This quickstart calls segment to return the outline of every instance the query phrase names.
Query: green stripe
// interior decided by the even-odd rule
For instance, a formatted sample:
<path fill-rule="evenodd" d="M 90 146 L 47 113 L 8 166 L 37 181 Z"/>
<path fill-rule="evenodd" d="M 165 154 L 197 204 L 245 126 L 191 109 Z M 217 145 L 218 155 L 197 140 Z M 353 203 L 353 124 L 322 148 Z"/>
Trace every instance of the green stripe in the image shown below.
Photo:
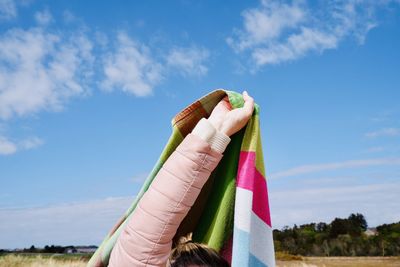
<path fill-rule="evenodd" d="M 233 229 L 234 199 L 235 201 L 235 180 L 237 173 L 237 169 L 240 152 L 240 148 L 244 131 L 242 130 L 231 137 L 231 141 L 224 154 L 225 154 L 218 166 L 213 173 L 214 183 L 207 203 L 196 230 L 194 231 L 193 236 L 194 241 L 206 244 L 218 251 L 222 248 L 226 240 L 231 236 Z"/>

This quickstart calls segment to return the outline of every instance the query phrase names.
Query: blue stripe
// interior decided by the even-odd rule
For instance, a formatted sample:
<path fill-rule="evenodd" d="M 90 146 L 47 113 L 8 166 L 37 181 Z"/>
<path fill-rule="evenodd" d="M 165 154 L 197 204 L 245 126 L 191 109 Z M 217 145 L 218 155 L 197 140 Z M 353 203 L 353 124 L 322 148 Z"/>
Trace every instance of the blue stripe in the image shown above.
<path fill-rule="evenodd" d="M 232 262 L 231 267 L 269 267 L 264 263 L 262 262 L 250 252 L 250 244 L 249 233 L 234 227 L 233 241 L 232 254 Z"/>
<path fill-rule="evenodd" d="M 232 262 L 231 266 L 234 267 L 244 267 L 248 266 L 249 262 L 249 247 L 250 249 L 249 240 L 249 233 L 246 232 L 237 228 L 238 227 L 234 227 L 233 239 L 232 256 Z"/>
<path fill-rule="evenodd" d="M 250 252 L 249 265 L 247 266 L 252 267 L 268 267 L 267 265 L 262 262 L 252 254 Z"/>

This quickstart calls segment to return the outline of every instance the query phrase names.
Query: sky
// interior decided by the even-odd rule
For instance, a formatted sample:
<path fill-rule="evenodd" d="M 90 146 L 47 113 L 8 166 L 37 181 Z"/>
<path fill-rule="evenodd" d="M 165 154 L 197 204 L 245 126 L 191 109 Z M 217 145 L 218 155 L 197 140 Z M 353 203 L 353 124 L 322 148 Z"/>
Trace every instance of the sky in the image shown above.
<path fill-rule="evenodd" d="M 363 213 L 370 227 L 400 221 L 400 29 L 400 0 L 261 1 L 121 1 L 78 1 L 0 0 L 0 248 L 12 248 L 51 245 L 98 245 L 117 220 L 129 206 L 158 158 L 171 133 L 171 119 L 182 109 L 200 97 L 217 88 L 238 91 L 247 90 L 261 107 L 260 121 L 273 228 L 280 229 L 286 225 L 325 221 L 329 222 L 336 217 L 347 217 L 351 213 Z"/>

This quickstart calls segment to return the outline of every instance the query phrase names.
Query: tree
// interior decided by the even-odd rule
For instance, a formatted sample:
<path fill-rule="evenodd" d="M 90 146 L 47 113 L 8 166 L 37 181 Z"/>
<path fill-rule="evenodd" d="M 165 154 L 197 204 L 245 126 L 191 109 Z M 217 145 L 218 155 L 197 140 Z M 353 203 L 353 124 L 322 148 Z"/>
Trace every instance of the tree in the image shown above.
<path fill-rule="evenodd" d="M 364 235 L 363 233 L 367 228 L 367 223 L 364 216 L 358 213 L 354 213 L 345 218 L 336 218 L 330 223 L 314 223 L 304 224 L 299 226 L 295 225 L 291 228 L 286 226 L 280 230 L 273 230 L 276 251 L 284 251 L 293 254 L 298 254 L 306 256 L 318 256 L 322 255 L 329 256 L 400 256 L 400 222 L 389 224 L 384 224 L 376 227 L 377 235 Z"/>
<path fill-rule="evenodd" d="M 321 222 L 317 224 L 316 227 L 316 231 L 319 232 L 327 232 L 329 228 L 327 223 Z"/>
<path fill-rule="evenodd" d="M 358 213 L 356 214 L 352 213 L 348 218 L 349 223 L 348 227 L 349 227 L 348 231 L 350 235 L 355 236 L 360 236 L 362 232 L 364 232 L 367 228 L 367 223 L 364 216 L 363 215 Z"/>
<path fill-rule="evenodd" d="M 349 224 L 347 219 L 335 218 L 331 223 L 330 233 L 330 237 L 332 238 L 336 238 L 340 235 L 343 235 L 348 233 L 349 228 Z"/>

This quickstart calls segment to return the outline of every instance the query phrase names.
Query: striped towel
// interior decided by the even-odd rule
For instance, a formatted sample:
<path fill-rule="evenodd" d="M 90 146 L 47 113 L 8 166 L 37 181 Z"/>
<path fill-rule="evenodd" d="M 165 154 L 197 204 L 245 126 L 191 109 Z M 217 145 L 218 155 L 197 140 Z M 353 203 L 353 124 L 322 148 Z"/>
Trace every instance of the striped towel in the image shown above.
<path fill-rule="evenodd" d="M 220 252 L 234 267 L 259 266 L 275 266 L 274 248 L 263 157 L 259 121 L 259 106 L 255 104 L 254 112 L 246 127 L 231 137 L 231 141 L 225 152 L 221 161 L 208 180 L 195 203 L 178 229 L 175 239 L 190 232 L 193 232 L 193 241 L 206 244 Z M 203 117 L 207 118 L 218 102 L 227 94 L 233 108 L 242 107 L 244 102 L 241 94 L 232 91 L 216 90 L 201 98 L 176 115 L 172 121 L 172 133 L 161 155 L 134 202 L 106 237 L 96 252 L 89 261 L 88 266 L 107 266 L 112 249 L 122 229 L 136 207 L 138 202 L 147 190 L 163 164 L 188 133 L 190 133 L 199 120 Z"/>

